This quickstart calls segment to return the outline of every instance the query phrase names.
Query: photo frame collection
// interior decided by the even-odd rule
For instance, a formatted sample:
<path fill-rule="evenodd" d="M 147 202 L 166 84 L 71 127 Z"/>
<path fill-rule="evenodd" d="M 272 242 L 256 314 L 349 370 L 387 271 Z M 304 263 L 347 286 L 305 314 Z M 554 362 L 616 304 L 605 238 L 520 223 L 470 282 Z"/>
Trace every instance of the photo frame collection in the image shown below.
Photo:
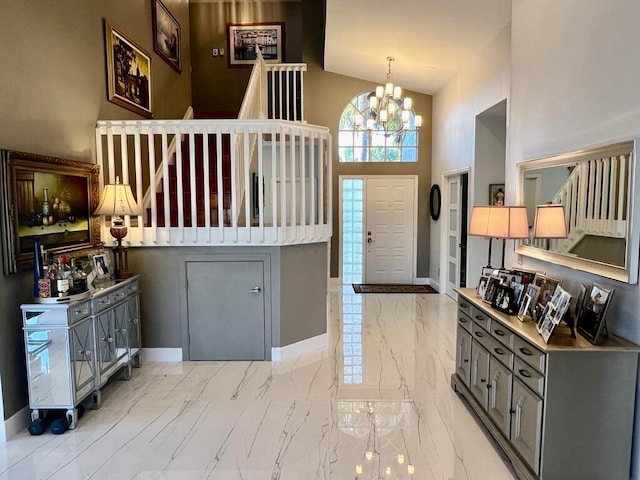
<path fill-rule="evenodd" d="M 575 338 L 574 322 L 579 333 L 592 343 L 598 344 L 606 331 L 606 321 L 605 317 L 613 297 L 614 289 L 595 282 L 590 286 L 581 284 L 575 297 L 562 287 L 562 280 L 541 273 L 513 270 L 497 270 L 484 266 L 476 290 L 476 295 L 496 309 L 508 314 L 515 314 L 520 321 L 534 320 L 537 331 L 548 344 L 557 326 L 564 321 L 571 330 L 571 336 Z"/>

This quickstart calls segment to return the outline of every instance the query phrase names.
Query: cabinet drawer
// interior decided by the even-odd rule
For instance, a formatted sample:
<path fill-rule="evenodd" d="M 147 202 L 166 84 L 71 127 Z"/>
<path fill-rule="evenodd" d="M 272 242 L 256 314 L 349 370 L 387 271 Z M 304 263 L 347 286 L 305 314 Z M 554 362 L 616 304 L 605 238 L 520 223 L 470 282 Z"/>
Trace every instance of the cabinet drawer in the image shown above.
<path fill-rule="evenodd" d="M 127 287 L 128 286 L 123 286 L 114 291 L 115 292 L 110 293 L 110 296 L 112 304 L 114 304 L 118 303 L 122 301 L 128 296 Z"/>
<path fill-rule="evenodd" d="M 541 397 L 544 397 L 544 375 L 536 371 L 519 358 L 515 358 L 514 372 L 519 379 Z"/>
<path fill-rule="evenodd" d="M 491 333 L 493 337 L 506 346 L 511 349 L 513 349 L 513 340 L 515 336 L 510 330 L 503 326 L 497 321 L 491 321 Z"/>
<path fill-rule="evenodd" d="M 472 321 L 469 316 L 465 315 L 462 311 L 458 310 L 458 325 L 465 329 L 468 333 L 472 333 Z"/>
<path fill-rule="evenodd" d="M 113 302 L 111 294 L 106 294 L 101 296 L 100 296 L 93 299 L 93 305 L 94 313 L 100 312 L 112 306 Z"/>
<path fill-rule="evenodd" d="M 463 298 L 459 298 L 458 302 L 458 306 L 459 310 L 463 312 L 469 316 L 471 316 L 471 309 L 472 307 L 469 301 Z"/>
<path fill-rule="evenodd" d="M 486 330 L 490 332 L 491 317 L 483 312 L 479 309 L 472 305 L 471 310 L 471 315 L 472 319 Z"/>
<path fill-rule="evenodd" d="M 473 334 L 474 340 L 480 342 L 489 353 L 494 357 L 498 359 L 510 370 L 513 368 L 514 356 L 513 352 L 505 346 L 497 341 L 486 331 L 474 324 Z"/>
<path fill-rule="evenodd" d="M 521 358 L 526 363 L 540 372 L 545 373 L 546 358 L 545 354 L 520 337 L 514 336 L 513 343 L 514 341 L 514 351 L 517 357 Z"/>
<path fill-rule="evenodd" d="M 69 319 L 71 324 L 72 324 L 88 316 L 91 312 L 91 304 L 90 306 L 91 300 L 86 301 L 79 304 L 71 306 L 69 310 Z"/>

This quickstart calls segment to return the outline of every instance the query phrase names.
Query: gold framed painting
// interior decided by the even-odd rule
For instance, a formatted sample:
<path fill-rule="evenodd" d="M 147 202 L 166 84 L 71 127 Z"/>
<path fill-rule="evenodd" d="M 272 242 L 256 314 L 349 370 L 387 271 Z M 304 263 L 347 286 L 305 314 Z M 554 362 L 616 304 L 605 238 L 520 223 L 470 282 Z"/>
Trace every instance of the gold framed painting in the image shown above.
<path fill-rule="evenodd" d="M 138 46 L 131 40 L 105 20 L 105 30 L 108 94 L 108 100 L 118 105 L 128 109 L 146 118 L 152 118 L 152 103 L 151 58 L 148 53 Z"/>
<path fill-rule="evenodd" d="M 65 254 L 71 257 L 83 257 L 100 246 L 100 225 L 93 213 L 97 207 L 99 198 L 98 183 L 99 166 L 89 163 L 14 151 L 0 150 L 0 185 L 4 207 L 0 212 L 4 274 L 11 274 L 33 268 L 34 240 L 37 236 L 44 248 L 55 255 Z"/>

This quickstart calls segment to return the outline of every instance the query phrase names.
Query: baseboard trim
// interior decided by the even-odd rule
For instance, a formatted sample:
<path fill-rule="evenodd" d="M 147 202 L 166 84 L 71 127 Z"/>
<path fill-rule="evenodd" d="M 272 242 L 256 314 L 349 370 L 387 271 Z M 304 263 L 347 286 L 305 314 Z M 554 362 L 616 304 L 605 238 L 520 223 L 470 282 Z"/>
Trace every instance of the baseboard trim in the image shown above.
<path fill-rule="evenodd" d="M 25 406 L 19 411 L 4 422 L 3 428 L 0 428 L 0 442 L 6 442 L 27 428 L 31 419 L 31 411 L 29 406 Z"/>
<path fill-rule="evenodd" d="M 429 285 L 431 286 L 440 293 L 444 293 L 440 290 L 440 286 L 439 283 L 434 280 L 430 278 L 428 284 Z"/>
<path fill-rule="evenodd" d="M 306 354 L 314 350 L 326 347 L 328 344 L 328 334 L 325 333 L 320 335 L 307 339 L 282 347 L 272 347 L 271 352 L 271 361 L 276 362 L 284 361 L 293 359 L 303 354 Z"/>
<path fill-rule="evenodd" d="M 142 357 L 143 361 L 158 362 L 182 362 L 182 348 L 142 348 Z"/>

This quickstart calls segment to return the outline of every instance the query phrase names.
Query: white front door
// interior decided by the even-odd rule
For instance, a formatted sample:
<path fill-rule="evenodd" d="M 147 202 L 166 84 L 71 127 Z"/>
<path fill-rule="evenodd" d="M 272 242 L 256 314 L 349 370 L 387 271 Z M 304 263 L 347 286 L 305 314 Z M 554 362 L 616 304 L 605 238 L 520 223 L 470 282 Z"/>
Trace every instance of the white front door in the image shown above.
<path fill-rule="evenodd" d="M 446 294 L 456 299 L 454 290 L 459 284 L 459 256 L 460 234 L 460 199 L 461 193 L 460 176 L 447 177 L 448 204 L 447 209 L 447 242 L 446 246 L 447 252 L 446 285 Z"/>
<path fill-rule="evenodd" d="M 413 283 L 414 250 L 414 238 L 416 221 L 415 210 L 415 177 L 394 178 L 390 177 L 383 178 L 368 177 L 366 181 L 366 207 L 365 244 L 366 248 L 365 271 L 365 283 Z"/>

